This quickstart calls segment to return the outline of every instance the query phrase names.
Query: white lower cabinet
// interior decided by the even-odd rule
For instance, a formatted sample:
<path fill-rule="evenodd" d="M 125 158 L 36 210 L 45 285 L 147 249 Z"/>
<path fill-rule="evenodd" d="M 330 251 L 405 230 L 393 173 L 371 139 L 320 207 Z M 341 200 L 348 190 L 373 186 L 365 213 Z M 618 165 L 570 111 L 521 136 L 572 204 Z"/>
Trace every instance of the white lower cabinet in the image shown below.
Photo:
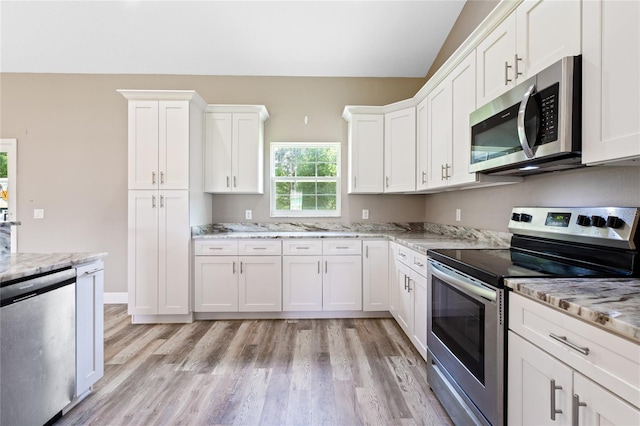
<path fill-rule="evenodd" d="M 80 397 L 90 389 L 104 374 L 104 265 L 102 260 L 77 267 L 76 294 L 76 389 L 75 396 Z"/>
<path fill-rule="evenodd" d="M 389 280 L 388 282 L 389 268 L 388 260 L 389 254 L 389 244 L 387 240 L 363 240 L 363 266 L 362 270 L 363 306 L 363 311 L 389 311 Z"/>
<path fill-rule="evenodd" d="M 348 240 L 332 239 L 323 241 L 315 240 L 292 240 L 284 242 L 283 257 L 283 311 L 351 311 L 362 310 L 362 271 L 361 240 Z"/>
<path fill-rule="evenodd" d="M 276 312 L 282 310 L 281 276 L 282 272 L 280 241 L 264 241 L 249 245 L 238 245 L 237 241 L 222 240 L 218 241 L 196 241 L 194 266 L 195 270 L 194 312 Z M 277 253 L 277 255 L 261 255 L 253 253 Z M 251 255 L 240 255 L 240 253 L 251 253 Z"/>
<path fill-rule="evenodd" d="M 509 425 L 569 425 L 596 424 L 605 425 L 639 425 L 640 419 L 640 350 L 638 345 L 524 297 L 511 293 L 509 297 L 510 305 L 508 341 L 508 402 L 507 415 Z"/>
<path fill-rule="evenodd" d="M 394 287 L 390 291 L 390 311 L 400 326 L 410 339 L 422 356 L 426 359 L 427 319 L 427 300 L 426 256 L 402 246 L 396 244 L 390 252 L 396 257 L 392 270 L 390 286 Z"/>

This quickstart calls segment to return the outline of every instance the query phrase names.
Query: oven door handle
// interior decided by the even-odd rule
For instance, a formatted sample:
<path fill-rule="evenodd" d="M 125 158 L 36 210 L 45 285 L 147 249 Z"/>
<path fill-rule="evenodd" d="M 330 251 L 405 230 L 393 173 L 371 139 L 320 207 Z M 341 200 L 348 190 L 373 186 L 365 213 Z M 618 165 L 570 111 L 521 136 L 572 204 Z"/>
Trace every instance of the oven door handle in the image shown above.
<path fill-rule="evenodd" d="M 476 295 L 494 302 L 496 301 L 496 291 L 485 288 L 475 283 L 450 275 L 433 262 L 430 262 L 431 270 L 432 274 L 446 283 L 462 291 Z"/>

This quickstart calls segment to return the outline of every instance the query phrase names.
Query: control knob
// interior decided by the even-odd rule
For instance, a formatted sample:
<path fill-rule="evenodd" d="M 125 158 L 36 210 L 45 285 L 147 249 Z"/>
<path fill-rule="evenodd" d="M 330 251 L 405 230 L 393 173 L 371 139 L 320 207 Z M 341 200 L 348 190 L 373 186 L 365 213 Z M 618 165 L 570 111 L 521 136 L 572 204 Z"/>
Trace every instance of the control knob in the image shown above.
<path fill-rule="evenodd" d="M 606 225 L 611 228 L 615 228 L 614 229 L 622 227 L 624 225 L 624 221 L 618 217 L 614 216 L 608 216 L 607 218 Z"/>
<path fill-rule="evenodd" d="M 589 216 L 583 215 L 579 215 L 578 214 L 576 223 L 581 226 L 590 226 L 591 224 L 591 220 Z"/>
<path fill-rule="evenodd" d="M 518 222 L 522 221 L 521 220 L 521 215 L 518 213 L 512 213 L 511 220 Z"/>
<path fill-rule="evenodd" d="M 532 216 L 528 214 L 524 213 L 523 212 L 520 216 L 521 221 L 524 222 L 531 222 L 532 218 Z"/>
<path fill-rule="evenodd" d="M 604 227 L 606 225 L 606 221 L 603 217 L 594 215 L 591 218 L 592 225 L 598 228 Z"/>

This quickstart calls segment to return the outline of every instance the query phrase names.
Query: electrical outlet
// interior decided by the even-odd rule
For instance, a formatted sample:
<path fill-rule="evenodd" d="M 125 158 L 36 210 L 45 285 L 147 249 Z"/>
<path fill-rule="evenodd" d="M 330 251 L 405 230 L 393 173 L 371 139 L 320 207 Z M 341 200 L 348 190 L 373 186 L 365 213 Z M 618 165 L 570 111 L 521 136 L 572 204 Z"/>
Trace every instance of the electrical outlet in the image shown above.
<path fill-rule="evenodd" d="M 34 209 L 33 213 L 34 215 L 34 219 L 44 219 L 44 209 Z"/>
<path fill-rule="evenodd" d="M 369 219 L 369 210 L 367 209 L 363 209 L 362 212 L 362 219 L 367 220 L 365 219 Z"/>
<path fill-rule="evenodd" d="M 461 209 L 456 209 L 456 221 L 461 221 Z"/>
<path fill-rule="evenodd" d="M 252 218 L 252 210 L 245 210 L 245 219 L 247 220 L 251 220 Z"/>

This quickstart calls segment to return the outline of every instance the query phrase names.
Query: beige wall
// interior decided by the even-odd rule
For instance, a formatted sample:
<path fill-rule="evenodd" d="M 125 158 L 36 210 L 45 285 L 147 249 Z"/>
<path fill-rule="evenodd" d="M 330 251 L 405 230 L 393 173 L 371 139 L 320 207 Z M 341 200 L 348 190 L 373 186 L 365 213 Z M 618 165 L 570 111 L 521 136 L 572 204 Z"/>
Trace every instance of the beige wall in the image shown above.
<path fill-rule="evenodd" d="M 18 139 L 18 220 L 22 221 L 18 237 L 19 252 L 58 252 L 107 251 L 105 288 L 107 292 L 126 292 L 127 195 L 127 102 L 115 89 L 194 89 L 209 103 L 239 103 L 266 104 L 271 116 L 265 125 L 266 141 L 340 141 L 343 145 L 343 173 L 346 179 L 347 124 L 341 117 L 344 104 L 382 105 L 411 97 L 424 84 L 422 79 L 311 78 L 228 77 L 202 76 L 2 74 L 0 78 L 0 137 Z M 424 196 L 344 196 L 343 200 L 343 215 L 340 221 L 350 222 L 359 220 L 362 208 L 370 208 L 370 221 L 421 221 L 425 213 Z M 213 202 L 214 221 L 244 221 L 244 209 L 253 209 L 255 220 L 268 220 L 269 210 L 268 195 L 259 196 L 215 196 Z M 45 219 L 33 220 L 33 208 L 45 209 Z M 309 115 L 309 125 L 304 125 L 304 115 Z"/>

